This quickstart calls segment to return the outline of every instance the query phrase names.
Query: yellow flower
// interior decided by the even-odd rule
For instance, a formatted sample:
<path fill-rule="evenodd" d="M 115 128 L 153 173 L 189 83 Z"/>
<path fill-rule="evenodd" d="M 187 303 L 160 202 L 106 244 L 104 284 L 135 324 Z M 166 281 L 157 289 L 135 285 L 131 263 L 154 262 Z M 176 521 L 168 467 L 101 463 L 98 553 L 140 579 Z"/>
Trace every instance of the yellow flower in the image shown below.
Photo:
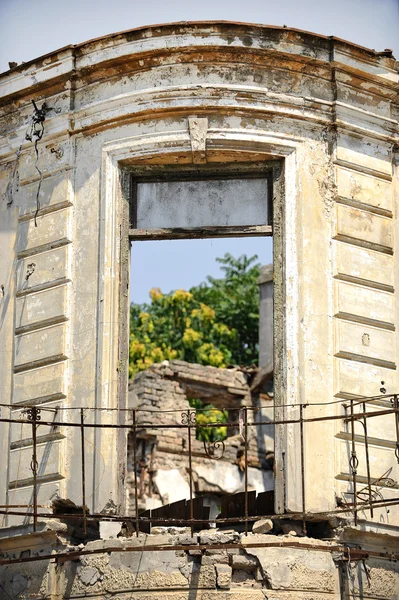
<path fill-rule="evenodd" d="M 164 360 L 164 355 L 161 349 L 162 348 L 156 347 L 151 350 L 151 357 L 154 361 L 155 362 L 160 362 Z"/>
<path fill-rule="evenodd" d="M 202 338 L 202 334 L 200 332 L 196 331 L 191 328 L 187 328 L 184 333 L 183 338 L 183 342 L 186 344 L 192 344 L 196 342 Z"/>
<path fill-rule="evenodd" d="M 222 323 L 215 323 L 214 326 L 215 331 L 220 334 L 223 335 L 231 336 L 233 332 L 232 331 L 228 326 Z"/>
<path fill-rule="evenodd" d="M 178 301 L 187 301 L 191 299 L 192 299 L 192 294 L 182 289 L 178 289 L 180 290 L 176 290 L 173 295 L 173 299 L 177 300 Z"/>
<path fill-rule="evenodd" d="M 205 320 L 209 320 L 210 321 L 214 319 L 215 317 L 215 311 L 210 307 L 202 303 L 200 304 L 202 316 Z"/>
<path fill-rule="evenodd" d="M 225 367 L 224 358 L 224 354 L 211 343 L 205 343 L 198 349 L 198 353 L 202 361 L 216 367 Z"/>
<path fill-rule="evenodd" d="M 162 293 L 160 288 L 152 288 L 149 293 L 151 300 L 154 301 L 162 297 L 163 294 Z"/>

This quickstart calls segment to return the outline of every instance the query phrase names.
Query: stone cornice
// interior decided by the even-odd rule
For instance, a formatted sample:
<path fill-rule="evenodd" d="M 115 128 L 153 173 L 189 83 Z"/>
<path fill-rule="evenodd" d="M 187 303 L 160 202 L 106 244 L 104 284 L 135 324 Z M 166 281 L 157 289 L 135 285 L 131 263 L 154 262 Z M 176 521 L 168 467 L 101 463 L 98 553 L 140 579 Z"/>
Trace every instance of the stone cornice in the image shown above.
<path fill-rule="evenodd" d="M 224 22 L 210 23 L 170 24 L 137 29 L 104 37 L 75 46 L 69 46 L 0 75 L 0 104 L 4 116 L 0 120 L 4 136 L 0 154 L 5 160 L 18 147 L 31 112 L 31 99 L 57 102 L 57 114 L 49 113 L 46 123 L 47 140 L 61 136 L 92 132 L 139 120 L 155 119 L 214 111 L 268 119 L 272 118 L 296 120 L 323 127 L 336 127 L 363 136 L 397 144 L 399 129 L 391 107 L 399 98 L 397 64 L 394 59 L 332 37 L 328 38 L 293 29 Z M 164 84 L 157 72 L 158 67 L 172 69 L 175 85 Z M 178 73 L 184 65 L 194 65 L 198 70 L 188 84 Z M 123 93 L 110 87 L 124 78 L 130 82 Z M 233 83 L 228 79 L 232 68 L 241 74 Z M 212 70 L 213 81 L 208 80 Z"/>

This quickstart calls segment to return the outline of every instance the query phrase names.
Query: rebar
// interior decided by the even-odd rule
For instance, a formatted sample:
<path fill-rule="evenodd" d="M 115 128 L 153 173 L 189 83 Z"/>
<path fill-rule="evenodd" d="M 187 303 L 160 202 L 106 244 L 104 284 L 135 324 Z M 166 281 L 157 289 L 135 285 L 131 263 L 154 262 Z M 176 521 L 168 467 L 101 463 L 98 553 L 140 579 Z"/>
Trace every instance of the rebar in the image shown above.
<path fill-rule="evenodd" d="M 83 529 L 85 536 L 87 533 L 87 521 L 86 498 L 85 475 L 85 452 L 84 417 L 84 411 L 85 410 L 81 409 L 80 420 L 81 418 L 81 474 L 82 496 L 83 518 Z"/>
<path fill-rule="evenodd" d="M 135 494 L 135 510 L 136 532 L 136 536 L 139 537 L 139 524 L 138 501 L 138 496 L 137 473 L 137 434 L 136 415 L 136 411 L 137 410 L 133 409 L 133 464 L 134 478 Z"/>

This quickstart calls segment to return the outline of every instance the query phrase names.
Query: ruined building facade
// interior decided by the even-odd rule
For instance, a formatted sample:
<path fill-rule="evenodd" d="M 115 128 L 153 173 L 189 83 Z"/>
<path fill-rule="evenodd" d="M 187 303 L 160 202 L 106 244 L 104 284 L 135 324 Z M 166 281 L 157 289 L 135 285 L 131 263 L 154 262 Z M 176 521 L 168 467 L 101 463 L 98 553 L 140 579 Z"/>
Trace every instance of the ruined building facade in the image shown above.
<path fill-rule="evenodd" d="M 263 394 L 261 403 L 259 393 L 251 390 L 251 378 L 243 368 L 222 369 L 175 360 L 157 364 L 139 374 L 129 384 L 129 407 L 140 409 L 137 415 L 137 434 L 141 466 L 139 488 L 140 508 L 147 509 L 190 498 L 188 475 L 187 432 L 162 428 L 174 422 L 176 413 L 182 414 L 190 410 L 190 399 L 201 400 L 204 406 L 212 405 L 219 410 L 227 410 L 226 421 L 237 426 L 226 427 L 226 438 L 220 443 L 213 444 L 200 439 L 192 439 L 192 470 L 195 496 L 203 496 L 212 510 L 213 519 L 218 515 L 219 497 L 244 491 L 244 481 L 245 439 L 239 423 L 239 413 L 245 405 L 254 409 L 250 416 L 258 422 L 273 418 L 273 395 Z M 274 453 L 274 427 L 268 424 L 250 429 L 247 437 L 248 489 L 261 493 L 274 491 L 273 459 Z M 133 433 L 129 433 L 127 461 L 128 475 L 126 482 L 129 510 L 133 515 L 135 506 Z"/>
<path fill-rule="evenodd" d="M 69 46 L 0 74 L 0 225 L 1 239 L 0 272 L 0 440 L 3 469 L 0 487 L 2 587 L 17 598 L 72 598 L 89 592 L 101 597 L 153 599 L 166 592 L 169 599 L 257 599 L 397 598 L 398 482 L 398 324 L 399 313 L 398 214 L 398 68 L 390 52 L 380 53 L 340 40 L 291 29 L 228 23 L 185 23 L 141 28 Z M 131 427 L 128 397 L 129 240 L 214 236 L 274 235 L 275 514 L 300 514 L 305 519 L 349 519 L 330 541 L 263 534 L 165 535 L 103 541 L 69 536 L 70 523 L 45 519 L 54 498 L 86 506 L 91 513 L 124 514 L 127 432 Z M 221 200 L 219 213 L 210 200 L 215 192 Z M 50 551 L 65 554 L 54 563 Z"/>

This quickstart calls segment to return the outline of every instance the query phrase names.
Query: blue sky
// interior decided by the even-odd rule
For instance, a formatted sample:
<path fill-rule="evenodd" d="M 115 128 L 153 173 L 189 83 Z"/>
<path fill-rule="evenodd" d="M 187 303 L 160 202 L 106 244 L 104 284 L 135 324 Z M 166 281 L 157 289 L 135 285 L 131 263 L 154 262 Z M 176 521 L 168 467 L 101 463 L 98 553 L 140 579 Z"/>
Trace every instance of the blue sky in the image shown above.
<path fill-rule="evenodd" d="M 8 61 L 26 61 L 55 50 L 65 45 L 79 43 L 98 36 L 143 25 L 173 21 L 218 19 L 290 26 L 327 35 L 334 35 L 377 50 L 392 48 L 399 59 L 399 0 L 262 0 L 195 0 L 176 0 L 169 2 L 162 0 L 137 1 L 117 0 L 34 0 L 0 0 L 0 72 L 8 70 Z M 204 280 L 207 274 L 217 275 L 218 269 L 215 259 L 228 251 L 237 256 L 241 254 L 259 254 L 260 262 L 265 263 L 271 261 L 271 241 L 267 239 L 198 240 L 169 242 L 145 242 L 133 244 L 132 253 L 132 299 L 143 303 L 147 298 L 150 287 L 160 287 L 165 293 L 171 289 L 187 288 Z"/>

